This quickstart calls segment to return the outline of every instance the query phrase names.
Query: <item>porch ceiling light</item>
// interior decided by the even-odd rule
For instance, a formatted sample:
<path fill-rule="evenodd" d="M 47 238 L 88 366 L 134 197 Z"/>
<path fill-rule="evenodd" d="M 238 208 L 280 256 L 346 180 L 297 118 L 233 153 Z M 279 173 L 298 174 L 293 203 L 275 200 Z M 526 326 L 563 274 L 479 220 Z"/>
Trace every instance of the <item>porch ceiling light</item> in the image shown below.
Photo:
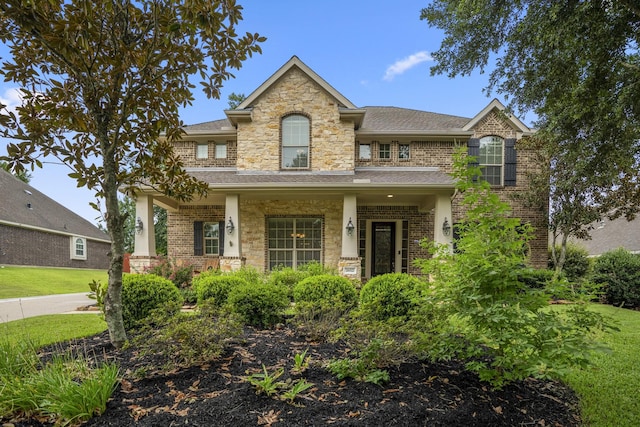
<path fill-rule="evenodd" d="M 348 222 L 345 228 L 346 228 L 347 233 L 349 236 L 353 235 L 353 233 L 355 229 L 355 227 L 352 221 L 351 217 L 350 217 Z"/>
<path fill-rule="evenodd" d="M 234 224 L 231 217 L 230 216 L 226 226 L 227 233 L 230 235 L 232 234 L 235 228 Z"/>
<path fill-rule="evenodd" d="M 135 225 L 135 229 L 137 233 L 137 234 L 141 234 L 144 228 L 143 223 L 140 217 L 137 217 Z"/>
<path fill-rule="evenodd" d="M 442 225 L 442 229 L 443 233 L 445 236 L 449 236 L 451 231 L 451 226 L 448 221 L 446 216 Z"/>

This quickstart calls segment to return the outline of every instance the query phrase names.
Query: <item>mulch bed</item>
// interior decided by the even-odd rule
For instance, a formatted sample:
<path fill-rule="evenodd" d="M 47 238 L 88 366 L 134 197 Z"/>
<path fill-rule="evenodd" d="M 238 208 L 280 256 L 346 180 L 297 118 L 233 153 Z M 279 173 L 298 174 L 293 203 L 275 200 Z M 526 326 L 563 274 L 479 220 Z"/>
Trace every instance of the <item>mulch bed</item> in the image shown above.
<path fill-rule="evenodd" d="M 111 346 L 105 333 L 56 347 L 56 351 L 72 346 L 82 353 L 117 361 L 124 376 L 109 402 L 105 413 L 88 421 L 87 426 L 265 426 L 317 426 L 324 425 L 349 426 L 580 426 L 577 399 L 570 389 L 558 382 L 528 379 L 495 391 L 480 381 L 476 375 L 465 371 L 460 363 L 408 363 L 389 369 L 391 380 L 383 386 L 349 380 L 340 381 L 323 367 L 327 360 L 345 356 L 347 349 L 338 344 L 311 342 L 291 328 L 270 330 L 245 329 L 244 338 L 232 345 L 222 357 L 207 364 L 165 374 L 153 373 L 156 361 L 140 360 L 133 349 L 117 352 Z M 294 404 L 256 393 L 255 388 L 244 379 L 248 373 L 261 372 L 263 363 L 271 373 L 279 367 L 285 367 L 285 374 L 279 380 L 304 378 L 315 386 L 296 398 Z M 309 368 L 301 374 L 290 374 L 295 354 L 307 350 L 311 360 Z M 12 420 L 15 426 L 44 426 L 36 420 Z M 143 379 L 135 379 L 134 371 L 147 367 L 148 373 Z"/>

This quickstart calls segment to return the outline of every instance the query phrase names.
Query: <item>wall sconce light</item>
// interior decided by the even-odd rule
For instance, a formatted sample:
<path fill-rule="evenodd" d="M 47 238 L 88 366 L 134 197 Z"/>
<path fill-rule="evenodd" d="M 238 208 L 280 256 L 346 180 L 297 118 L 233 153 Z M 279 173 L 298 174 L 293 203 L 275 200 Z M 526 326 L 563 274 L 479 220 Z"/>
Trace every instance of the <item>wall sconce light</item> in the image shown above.
<path fill-rule="evenodd" d="M 451 226 L 448 221 L 446 217 L 443 223 L 442 228 L 443 233 L 445 236 L 449 236 L 451 231 Z"/>
<path fill-rule="evenodd" d="M 227 224 L 226 226 L 227 232 L 230 236 L 232 234 L 235 228 L 234 224 L 231 217 L 230 216 Z"/>
<path fill-rule="evenodd" d="M 137 217 L 135 225 L 135 229 L 137 233 L 137 234 L 141 234 L 143 229 L 143 223 L 140 217 Z"/>
<path fill-rule="evenodd" d="M 351 217 L 350 217 L 348 222 L 345 228 L 346 228 L 347 233 L 349 236 L 353 235 L 353 233 L 355 229 L 355 227 L 352 221 Z"/>

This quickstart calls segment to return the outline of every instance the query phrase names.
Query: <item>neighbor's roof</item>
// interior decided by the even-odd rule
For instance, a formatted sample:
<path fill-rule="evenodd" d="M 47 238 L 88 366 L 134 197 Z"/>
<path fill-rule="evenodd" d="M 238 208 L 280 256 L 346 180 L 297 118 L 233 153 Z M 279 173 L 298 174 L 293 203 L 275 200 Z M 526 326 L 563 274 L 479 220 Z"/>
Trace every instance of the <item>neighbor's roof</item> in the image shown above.
<path fill-rule="evenodd" d="M 0 219 L 0 223 L 15 226 L 34 229 L 41 229 L 59 234 L 74 235 L 105 241 L 109 241 L 109 236 L 88 221 L 4 170 L 0 169 Z"/>
<path fill-rule="evenodd" d="M 469 118 L 423 111 L 396 107 L 369 106 L 361 108 L 365 111 L 364 119 L 361 128 L 356 132 L 361 133 L 373 132 L 378 133 L 387 132 L 391 133 L 396 132 L 441 132 L 445 134 L 453 132 L 464 132 L 463 128 L 471 119 Z M 184 128 L 187 133 L 218 132 L 226 130 L 233 132 L 232 123 L 227 119 L 221 119 L 187 126 Z"/>
<path fill-rule="evenodd" d="M 620 248 L 623 248 L 631 252 L 640 252 L 640 217 L 628 222 L 623 216 L 614 220 L 604 219 L 601 221 L 593 224 L 593 229 L 589 232 L 591 236 L 590 240 L 575 239 L 571 238 L 571 242 L 586 249 L 590 256 L 598 256 L 606 252 Z"/>

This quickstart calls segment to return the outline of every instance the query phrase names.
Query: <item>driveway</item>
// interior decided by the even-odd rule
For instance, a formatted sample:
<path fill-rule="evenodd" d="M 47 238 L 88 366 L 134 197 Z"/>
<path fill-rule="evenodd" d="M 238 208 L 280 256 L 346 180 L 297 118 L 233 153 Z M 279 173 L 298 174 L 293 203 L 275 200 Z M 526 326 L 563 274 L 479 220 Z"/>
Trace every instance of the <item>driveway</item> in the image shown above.
<path fill-rule="evenodd" d="M 82 293 L 66 294 L 32 297 L 5 299 L 0 300 L 0 323 L 31 317 L 50 314 L 56 314 L 76 312 L 77 308 L 95 303 L 95 300 L 89 299 L 86 292 Z"/>

